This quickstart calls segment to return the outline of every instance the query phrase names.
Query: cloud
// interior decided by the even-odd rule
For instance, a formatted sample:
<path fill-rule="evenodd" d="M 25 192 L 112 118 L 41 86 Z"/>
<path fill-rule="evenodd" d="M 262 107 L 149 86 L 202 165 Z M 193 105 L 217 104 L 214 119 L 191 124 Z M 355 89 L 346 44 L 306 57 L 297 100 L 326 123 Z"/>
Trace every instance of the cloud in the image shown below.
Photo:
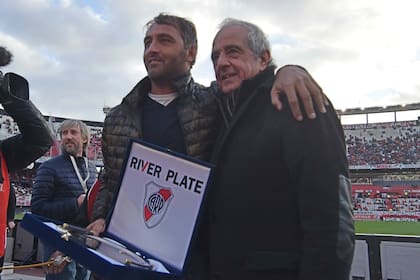
<path fill-rule="evenodd" d="M 199 55 L 192 72 L 196 80 L 208 85 L 214 76 L 210 58 L 212 40 L 218 25 L 225 17 L 235 17 L 256 23 L 266 32 L 272 44 L 275 61 L 280 66 L 286 64 L 301 64 L 310 71 L 337 107 L 375 106 L 382 102 L 397 103 L 418 102 L 419 90 L 418 73 L 420 73 L 420 38 L 417 34 L 420 20 L 417 14 L 420 9 L 418 1 L 402 0 L 398 2 L 386 0 L 352 0 L 332 1 L 328 0 L 242 1 L 238 0 L 228 1 L 190 0 L 186 1 L 146 0 L 139 1 L 125 0 L 3 0 L 0 12 L 0 41 L 14 53 L 14 62 L 2 70 L 19 72 L 27 77 L 31 86 L 31 98 L 44 114 L 102 121 L 104 116 L 101 109 L 104 105 L 115 106 L 146 73 L 142 62 L 144 25 L 161 11 L 187 17 L 196 24 L 199 43 Z"/>

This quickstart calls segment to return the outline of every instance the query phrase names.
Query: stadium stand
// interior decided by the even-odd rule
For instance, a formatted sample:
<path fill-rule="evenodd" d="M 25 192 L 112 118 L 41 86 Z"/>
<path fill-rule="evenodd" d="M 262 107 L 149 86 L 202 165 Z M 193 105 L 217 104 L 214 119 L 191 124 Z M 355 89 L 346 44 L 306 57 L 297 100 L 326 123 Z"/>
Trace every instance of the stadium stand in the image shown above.
<path fill-rule="evenodd" d="M 350 165 L 354 167 L 371 166 L 380 167 L 388 167 L 394 165 L 418 165 L 420 162 L 420 155 L 417 148 L 420 143 L 419 136 L 419 126 L 418 121 L 405 121 L 403 122 L 367 124 L 349 125 L 344 125 L 344 130 L 346 138 L 347 152 Z"/>
<path fill-rule="evenodd" d="M 343 125 L 346 140 L 347 150 L 351 173 L 353 208 L 356 220 L 420 222 L 420 154 L 418 149 L 419 143 L 420 119 L 416 120 Z M 420 255 L 420 239 L 414 236 L 378 235 L 358 234 L 355 255 L 351 275 L 351 279 L 355 280 L 404 279 L 412 280 L 417 279 L 420 272 L 420 267 L 412 264 Z M 33 180 L 40 163 L 60 153 L 60 141 L 57 129 L 64 118 L 48 116 L 47 119 L 53 132 L 56 136 L 56 141 L 49 151 L 35 163 L 26 169 L 11 175 L 12 184 L 16 191 L 18 211 L 25 212 L 30 206 Z M 87 157 L 95 161 L 99 168 L 102 164 L 101 139 L 103 123 L 84 121 L 90 130 L 91 138 Z M 363 114 L 409 110 L 420 110 L 420 102 L 404 106 L 393 106 L 386 108 L 375 107 L 364 109 L 349 109 L 344 112 L 337 111 L 339 115 Z M 0 109 L 0 140 L 19 132 L 15 122 Z M 16 231 L 15 238 L 19 239 L 20 233 Z M 35 245 L 28 245 L 30 252 Z"/>
<path fill-rule="evenodd" d="M 353 191 L 356 195 L 354 196 L 355 211 L 359 212 L 367 208 L 370 212 L 375 206 L 377 211 L 390 211 L 387 198 L 363 197 L 364 184 L 373 190 L 382 187 L 399 186 L 403 185 L 415 187 L 420 185 L 420 176 L 415 172 L 420 166 L 420 155 L 418 148 L 420 142 L 419 135 L 419 120 L 375 123 L 343 125 L 346 141 L 348 158 L 352 175 Z M 88 152 L 88 158 L 96 161 L 98 166 L 102 166 L 101 138 L 103 123 L 85 121 L 90 131 L 91 137 Z M 56 137 L 56 141 L 46 155 L 37 161 L 31 176 L 34 176 L 38 164 L 60 153 L 60 138 L 57 130 L 64 118 L 48 116 L 46 117 L 52 130 Z M 19 132 L 17 126 L 11 118 L 0 110 L 0 140 Z M 15 178 L 16 186 L 18 195 L 25 194 L 25 198 L 18 198 L 18 204 L 26 206 L 27 197 L 30 193 L 32 181 Z M 395 205 L 392 211 L 402 212 L 401 208 Z M 22 190 L 21 186 L 21 181 L 25 182 Z M 380 207 L 379 200 L 384 205 Z M 377 203 L 370 201 L 377 199 Z M 411 200 L 406 203 L 411 204 Z"/>
<path fill-rule="evenodd" d="M 399 186 L 387 187 L 358 184 L 353 186 L 352 193 L 355 217 L 359 220 L 408 221 L 420 221 L 420 187 Z"/>

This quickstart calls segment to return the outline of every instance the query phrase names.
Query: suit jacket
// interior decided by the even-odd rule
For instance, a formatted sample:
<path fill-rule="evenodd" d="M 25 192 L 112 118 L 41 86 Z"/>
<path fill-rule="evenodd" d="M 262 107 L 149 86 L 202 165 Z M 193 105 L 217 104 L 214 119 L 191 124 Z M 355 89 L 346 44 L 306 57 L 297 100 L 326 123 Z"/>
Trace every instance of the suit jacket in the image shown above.
<path fill-rule="evenodd" d="M 318 113 L 316 120 L 306 119 L 300 122 L 294 120 L 285 100 L 283 102 L 285 108 L 280 112 L 276 111 L 271 104 L 269 93 L 274 80 L 273 69 L 269 68 L 252 79 L 244 82 L 238 93 L 238 104 L 230 122 L 226 124 L 221 135 L 216 144 L 212 160 L 216 165 L 215 180 L 210 189 L 207 204 L 207 223 L 204 228 L 208 236 L 202 236 L 201 242 L 207 242 L 210 279 L 249 279 L 315 279 L 348 280 L 354 249 L 354 229 L 350 196 L 351 192 L 348 173 L 343 131 L 333 108 L 329 106 L 327 114 Z"/>

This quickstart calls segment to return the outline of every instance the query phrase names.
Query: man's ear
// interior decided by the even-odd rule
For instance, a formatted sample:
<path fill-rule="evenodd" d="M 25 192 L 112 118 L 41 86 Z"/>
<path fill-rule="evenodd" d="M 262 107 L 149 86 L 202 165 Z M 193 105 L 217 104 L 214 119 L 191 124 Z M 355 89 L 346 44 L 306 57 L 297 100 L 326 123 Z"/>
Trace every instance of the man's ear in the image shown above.
<path fill-rule="evenodd" d="M 197 54 L 197 47 L 198 46 L 195 45 L 191 46 L 191 47 L 187 49 L 187 60 L 190 64 L 191 68 L 192 66 L 195 62 Z"/>
<path fill-rule="evenodd" d="M 271 54 L 269 50 L 265 50 L 261 56 L 260 57 L 262 68 L 261 70 L 265 69 L 267 67 L 271 60 Z"/>

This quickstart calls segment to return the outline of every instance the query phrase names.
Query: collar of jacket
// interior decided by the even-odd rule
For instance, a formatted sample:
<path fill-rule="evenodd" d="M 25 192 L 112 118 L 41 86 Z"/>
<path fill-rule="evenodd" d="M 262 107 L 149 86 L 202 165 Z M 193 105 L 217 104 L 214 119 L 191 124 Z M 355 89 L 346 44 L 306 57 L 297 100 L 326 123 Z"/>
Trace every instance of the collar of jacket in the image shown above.
<path fill-rule="evenodd" d="M 83 160 L 84 157 L 86 157 L 86 155 L 85 151 L 82 152 L 82 156 L 75 156 L 69 153 L 64 150 L 62 150 L 62 155 L 66 157 L 69 161 L 70 160 L 70 156 L 72 156 L 76 159 L 75 160 L 79 162 L 79 161 Z"/>
<path fill-rule="evenodd" d="M 147 75 L 146 77 L 136 84 L 136 85 L 123 99 L 122 103 L 134 109 L 143 101 L 145 96 L 150 92 L 151 88 L 151 80 Z M 176 79 L 173 83 L 174 87 L 180 96 L 189 93 L 188 88 L 192 86 L 193 80 L 189 71 L 186 74 Z"/>

